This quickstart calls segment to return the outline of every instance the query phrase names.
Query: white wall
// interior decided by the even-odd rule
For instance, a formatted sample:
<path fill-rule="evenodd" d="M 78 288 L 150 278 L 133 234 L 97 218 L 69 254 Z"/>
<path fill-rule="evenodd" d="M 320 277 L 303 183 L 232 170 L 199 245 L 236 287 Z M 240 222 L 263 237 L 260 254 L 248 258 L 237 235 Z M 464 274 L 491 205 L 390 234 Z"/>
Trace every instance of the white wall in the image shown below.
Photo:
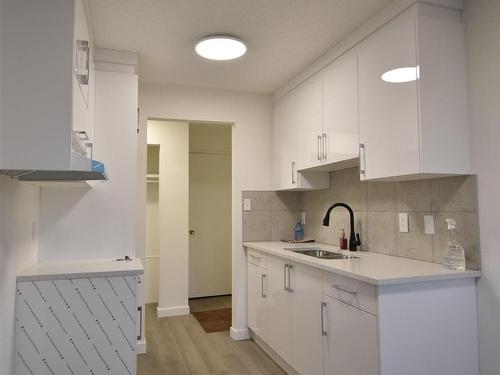
<path fill-rule="evenodd" d="M 241 225 L 241 191 L 247 189 L 271 189 L 272 102 L 271 95 L 265 95 L 201 88 L 177 86 L 163 86 L 143 83 L 139 88 L 140 120 L 141 136 L 139 154 L 140 164 L 139 169 L 142 176 L 138 198 L 140 219 L 142 223 L 139 230 L 137 248 L 139 256 L 144 259 L 145 230 L 144 219 L 146 195 L 145 190 L 146 156 L 146 127 L 148 118 L 189 120 L 193 122 L 206 121 L 234 123 L 232 138 L 232 179 L 233 183 L 232 200 L 233 204 L 232 213 L 233 220 L 232 243 L 232 260 L 233 278 L 232 282 L 233 298 L 233 337 L 243 337 L 247 331 L 246 306 L 246 257 L 242 246 Z"/>
<path fill-rule="evenodd" d="M 70 188 L 42 188 L 40 214 L 40 261 L 63 260 L 75 260 L 122 257 L 126 255 L 135 256 L 136 231 L 137 225 L 136 217 L 137 157 L 137 76 L 132 74 L 96 71 L 95 103 L 94 158 L 104 163 L 109 178 L 107 182 L 97 181 L 90 182 L 92 189 Z"/>
<path fill-rule="evenodd" d="M 478 174 L 478 187 L 482 272 L 482 276 L 478 283 L 479 333 L 480 367 L 481 375 L 498 375 L 500 371 L 500 238 L 499 230 L 500 216 L 500 149 L 499 145 L 500 135 L 500 74 L 498 70 L 500 66 L 500 0 L 466 0 L 463 18 L 466 25 L 469 84 L 469 98 L 473 168 L 473 172 Z"/>
<path fill-rule="evenodd" d="M 159 168 L 160 175 L 159 190 L 159 218 L 160 234 L 159 285 L 158 316 L 162 317 L 189 313 L 188 300 L 188 239 L 187 235 L 189 228 L 188 210 L 189 206 L 189 160 L 188 156 L 189 134 L 189 124 L 185 122 L 148 121 L 147 130 L 148 128 L 147 143 L 160 145 Z"/>
<path fill-rule="evenodd" d="M 39 213 L 39 189 L 26 183 L 20 183 L 0 175 L 0 302 L 0 374 L 13 374 L 14 359 L 15 305 L 16 275 L 37 261 L 38 247 L 37 233 L 33 231 L 33 221 L 37 222 Z"/>

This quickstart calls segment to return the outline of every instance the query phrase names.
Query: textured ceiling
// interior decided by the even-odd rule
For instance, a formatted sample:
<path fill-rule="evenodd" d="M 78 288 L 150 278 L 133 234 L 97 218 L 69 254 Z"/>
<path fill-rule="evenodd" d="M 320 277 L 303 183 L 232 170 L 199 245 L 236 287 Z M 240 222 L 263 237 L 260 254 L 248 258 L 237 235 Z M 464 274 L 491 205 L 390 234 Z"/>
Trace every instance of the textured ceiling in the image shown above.
<path fill-rule="evenodd" d="M 88 0 L 96 44 L 98 47 L 134 51 L 139 54 L 139 73 L 141 82 L 169 83 L 257 92 L 273 92 L 389 3 L 392 0 Z M 194 54 L 194 45 L 197 40 L 205 36 L 219 33 L 228 34 L 240 37 L 247 42 L 249 49 L 247 54 L 238 60 L 219 62 L 206 60 Z"/>

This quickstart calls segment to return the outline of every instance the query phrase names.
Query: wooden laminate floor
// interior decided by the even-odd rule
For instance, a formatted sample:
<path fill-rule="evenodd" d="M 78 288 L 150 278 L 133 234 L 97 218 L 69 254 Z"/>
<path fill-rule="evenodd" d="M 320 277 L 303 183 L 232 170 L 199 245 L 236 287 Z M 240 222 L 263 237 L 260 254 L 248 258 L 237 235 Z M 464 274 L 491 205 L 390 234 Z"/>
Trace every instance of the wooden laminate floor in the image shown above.
<path fill-rule="evenodd" d="M 228 374 L 248 374 L 253 375 L 276 374 L 286 374 L 283 370 L 252 341 L 248 340 L 236 342 L 231 339 L 228 331 L 224 332 L 206 333 L 192 315 L 164 318 L 156 318 L 156 304 L 147 304 L 146 309 L 146 327 L 147 353 L 138 356 L 138 375 Z M 192 311 L 199 311 L 222 308 L 230 305 L 230 297 L 217 297 L 189 301 Z"/>

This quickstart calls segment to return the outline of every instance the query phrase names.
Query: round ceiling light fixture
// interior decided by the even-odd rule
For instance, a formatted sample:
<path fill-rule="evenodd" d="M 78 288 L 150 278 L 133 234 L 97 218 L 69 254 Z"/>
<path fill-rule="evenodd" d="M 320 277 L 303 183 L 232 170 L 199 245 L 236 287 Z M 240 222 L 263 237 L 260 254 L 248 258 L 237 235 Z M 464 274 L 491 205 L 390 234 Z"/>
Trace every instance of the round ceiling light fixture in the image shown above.
<path fill-rule="evenodd" d="M 241 40 L 232 36 L 220 35 L 214 35 L 202 39 L 198 41 L 195 47 L 195 50 L 197 54 L 205 58 L 213 60 L 230 60 L 238 58 L 245 54 L 247 50 L 246 44 Z"/>

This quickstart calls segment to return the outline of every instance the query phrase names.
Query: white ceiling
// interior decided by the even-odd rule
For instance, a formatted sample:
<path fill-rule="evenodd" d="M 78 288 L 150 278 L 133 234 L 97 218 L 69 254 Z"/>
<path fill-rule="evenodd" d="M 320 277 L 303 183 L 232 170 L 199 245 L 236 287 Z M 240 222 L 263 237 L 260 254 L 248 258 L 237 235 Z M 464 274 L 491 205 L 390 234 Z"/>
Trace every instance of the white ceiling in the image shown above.
<path fill-rule="evenodd" d="M 134 51 L 139 54 L 139 74 L 141 82 L 156 82 L 272 93 L 385 6 L 393 0 L 88 0 L 97 47 Z M 247 54 L 238 60 L 219 62 L 205 60 L 194 53 L 194 43 L 202 37 L 218 33 L 228 34 L 240 37 L 247 42 L 249 49 Z"/>

